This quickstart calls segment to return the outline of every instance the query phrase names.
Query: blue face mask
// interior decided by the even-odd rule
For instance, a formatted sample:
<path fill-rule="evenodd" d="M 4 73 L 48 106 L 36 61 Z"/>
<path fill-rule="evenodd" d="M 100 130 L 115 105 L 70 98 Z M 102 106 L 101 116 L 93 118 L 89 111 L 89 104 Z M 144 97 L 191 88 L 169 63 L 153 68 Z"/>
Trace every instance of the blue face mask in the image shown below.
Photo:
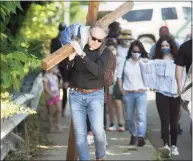
<path fill-rule="evenodd" d="M 171 52 L 170 48 L 165 48 L 161 49 L 162 54 L 170 54 Z"/>

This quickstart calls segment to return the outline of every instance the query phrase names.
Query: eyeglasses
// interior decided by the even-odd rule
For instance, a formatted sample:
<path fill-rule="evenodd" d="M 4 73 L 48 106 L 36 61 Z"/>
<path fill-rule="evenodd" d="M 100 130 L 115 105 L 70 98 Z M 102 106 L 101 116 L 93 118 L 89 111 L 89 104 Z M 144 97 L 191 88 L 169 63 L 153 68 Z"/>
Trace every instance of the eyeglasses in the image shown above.
<path fill-rule="evenodd" d="M 96 40 L 101 43 L 105 40 L 103 39 L 99 39 L 93 36 L 92 36 L 91 32 L 90 35 L 93 41 L 97 41 Z"/>

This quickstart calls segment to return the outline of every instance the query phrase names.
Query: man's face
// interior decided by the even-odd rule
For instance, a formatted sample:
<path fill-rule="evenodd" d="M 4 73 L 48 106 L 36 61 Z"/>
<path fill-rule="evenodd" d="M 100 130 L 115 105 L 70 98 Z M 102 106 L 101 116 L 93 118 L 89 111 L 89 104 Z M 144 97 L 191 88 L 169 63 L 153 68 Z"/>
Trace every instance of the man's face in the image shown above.
<path fill-rule="evenodd" d="M 105 38 L 105 33 L 101 28 L 95 27 L 97 28 L 93 28 L 90 32 L 89 34 L 88 45 L 90 46 L 91 50 L 93 50 L 98 49 L 101 45 Z"/>

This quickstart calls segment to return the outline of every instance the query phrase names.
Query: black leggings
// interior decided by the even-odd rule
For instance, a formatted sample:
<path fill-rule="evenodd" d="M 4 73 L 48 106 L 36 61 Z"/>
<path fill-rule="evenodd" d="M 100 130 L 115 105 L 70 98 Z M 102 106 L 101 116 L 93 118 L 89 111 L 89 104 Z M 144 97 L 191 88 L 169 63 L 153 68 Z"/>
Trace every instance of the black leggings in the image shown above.
<path fill-rule="evenodd" d="M 175 98 L 166 96 L 162 94 L 157 92 L 156 95 L 156 103 L 157 107 L 161 122 L 161 133 L 164 145 L 167 143 L 169 145 L 170 145 L 169 140 L 169 126 L 170 126 L 171 144 L 171 145 L 175 145 L 177 144 L 178 128 L 178 123 L 180 108 L 180 97 Z"/>
<path fill-rule="evenodd" d="M 106 121 L 107 123 L 106 116 L 106 103 L 104 103 L 104 128 L 106 131 Z M 91 131 L 91 127 L 90 122 L 87 114 L 87 120 L 86 118 L 87 124 L 87 132 L 90 132 Z"/>

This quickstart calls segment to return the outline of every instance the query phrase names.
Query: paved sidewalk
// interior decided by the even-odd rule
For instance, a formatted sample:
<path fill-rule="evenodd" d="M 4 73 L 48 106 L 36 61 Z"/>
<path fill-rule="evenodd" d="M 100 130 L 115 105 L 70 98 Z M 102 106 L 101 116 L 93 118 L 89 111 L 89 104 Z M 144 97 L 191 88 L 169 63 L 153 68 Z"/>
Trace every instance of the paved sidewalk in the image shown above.
<path fill-rule="evenodd" d="M 154 160 L 156 155 L 156 151 L 149 141 L 150 140 L 146 140 L 146 145 L 143 147 L 130 146 L 128 145 L 130 136 L 128 131 L 122 133 L 116 132 L 107 132 L 107 136 L 108 146 L 105 160 Z M 55 145 L 49 146 L 41 146 L 40 150 L 36 156 L 37 160 L 65 160 L 66 156 L 68 141 L 69 132 L 70 118 L 69 116 L 66 117 L 62 119 L 62 124 L 65 128 L 65 132 L 61 133 L 57 133 L 53 134 L 50 133 L 47 135 L 48 139 Z M 93 144 L 90 148 L 91 159 L 95 161 L 95 157 L 94 153 L 95 149 Z"/>

